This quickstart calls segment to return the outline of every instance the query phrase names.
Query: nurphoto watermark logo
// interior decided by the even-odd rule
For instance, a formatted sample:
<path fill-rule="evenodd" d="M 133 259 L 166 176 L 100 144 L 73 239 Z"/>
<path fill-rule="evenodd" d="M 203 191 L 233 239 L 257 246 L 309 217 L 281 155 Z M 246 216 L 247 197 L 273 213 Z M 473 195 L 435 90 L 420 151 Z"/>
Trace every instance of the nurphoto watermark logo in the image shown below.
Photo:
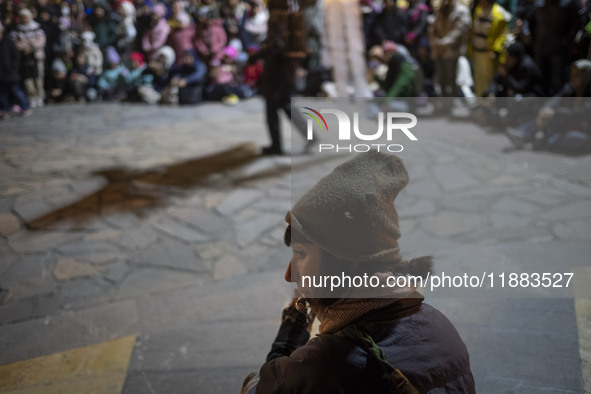
<path fill-rule="evenodd" d="M 394 153 L 402 152 L 404 148 L 403 144 L 391 142 L 403 135 L 411 141 L 418 141 L 417 137 L 410 130 L 417 125 L 417 117 L 411 113 L 405 112 L 377 112 L 376 116 L 371 117 L 372 122 L 364 122 L 373 124 L 373 129 L 369 130 L 368 124 L 360 125 L 365 119 L 361 118 L 359 112 L 348 113 L 342 110 L 332 108 L 316 109 L 309 107 L 301 107 L 301 112 L 308 117 L 306 136 L 308 141 L 320 140 L 329 133 L 334 133 L 334 128 L 329 129 L 329 125 L 325 116 L 330 115 L 334 116 L 338 125 L 337 129 L 338 143 L 318 142 L 318 152 L 366 152 L 372 149 Z M 322 134 L 315 135 L 315 128 Z M 364 143 L 352 143 L 360 140 Z M 377 119 L 377 127 L 375 124 Z"/>

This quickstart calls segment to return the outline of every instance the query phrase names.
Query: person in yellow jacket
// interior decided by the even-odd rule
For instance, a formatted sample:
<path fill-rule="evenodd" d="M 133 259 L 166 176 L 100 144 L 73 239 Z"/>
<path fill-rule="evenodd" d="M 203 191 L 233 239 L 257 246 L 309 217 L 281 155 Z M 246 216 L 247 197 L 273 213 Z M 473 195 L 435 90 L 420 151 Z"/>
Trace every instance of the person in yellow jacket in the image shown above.
<path fill-rule="evenodd" d="M 487 90 L 498 64 L 503 62 L 503 58 L 504 48 L 508 26 L 511 16 L 504 8 L 494 2 L 496 0 L 478 0 L 478 4 L 475 8 L 473 16 L 473 25 L 471 33 L 469 52 L 472 56 L 475 85 L 475 89 L 477 97 L 481 97 Z"/>

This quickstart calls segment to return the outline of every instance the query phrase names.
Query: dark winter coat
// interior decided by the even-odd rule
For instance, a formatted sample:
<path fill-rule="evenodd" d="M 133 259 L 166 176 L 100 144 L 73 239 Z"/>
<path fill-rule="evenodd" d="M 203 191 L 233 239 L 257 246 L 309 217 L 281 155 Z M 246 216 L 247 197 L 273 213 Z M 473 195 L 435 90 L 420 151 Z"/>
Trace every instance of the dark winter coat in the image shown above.
<path fill-rule="evenodd" d="M 18 83 L 20 80 L 20 76 L 19 72 L 20 68 L 20 53 L 12 40 L 8 37 L 3 37 L 0 41 L 0 81 L 7 83 Z"/>
<path fill-rule="evenodd" d="M 581 25 L 580 11 L 577 0 L 536 0 L 534 9 L 529 22 L 529 27 L 534 45 L 534 52 L 536 56 L 549 56 L 559 53 L 568 52 L 569 49 L 578 30 Z"/>
<path fill-rule="evenodd" d="M 105 14 L 102 18 L 98 18 L 95 13 L 91 14 L 88 18 L 89 23 L 96 36 L 95 41 L 99 46 L 101 50 L 109 46 L 113 46 L 116 42 L 117 36 L 116 32 L 117 22 L 112 19 L 110 13 L 111 11 L 105 3 L 100 2 L 95 7 L 104 9 Z"/>
<path fill-rule="evenodd" d="M 541 73 L 538 67 L 531 57 L 527 55 L 524 55 L 517 65 L 507 72 L 506 76 L 497 75 L 494 80 L 493 85 L 491 90 L 498 96 L 514 96 L 518 94 L 527 97 L 540 97 L 544 95 L 544 90 L 542 84 L 542 78 Z"/>
<path fill-rule="evenodd" d="M 404 42 L 404 37 L 408 30 L 405 14 L 395 6 L 391 8 L 384 8 L 380 14 L 376 18 L 372 26 L 370 33 L 370 38 L 371 46 L 376 45 L 382 45 L 383 41 L 388 40 L 400 44 Z"/>
<path fill-rule="evenodd" d="M 469 356 L 465 345 L 454 327 L 445 316 L 433 307 L 421 303 L 422 299 L 402 299 L 382 309 L 368 313 L 355 322 L 361 329 L 370 334 L 379 347 L 383 349 L 390 364 L 401 371 L 420 393 L 475 393 L 474 382 L 470 367 Z M 260 379 L 256 388 L 256 393 L 272 394 L 287 393 L 301 394 L 314 393 L 333 394 L 386 393 L 392 382 L 385 377 L 376 361 L 360 346 L 349 338 L 338 334 L 322 334 L 295 350 L 289 338 L 306 339 L 305 326 L 287 328 L 288 322 L 283 324 L 266 363 L 260 370 Z"/>
<path fill-rule="evenodd" d="M 195 60 L 193 65 L 189 65 L 183 64 L 173 67 L 170 71 L 171 78 L 186 79 L 186 86 L 179 89 L 179 104 L 195 104 L 202 101 L 202 93 L 205 82 L 205 78 L 207 71 L 206 65 L 197 57 L 196 53 L 192 53 Z"/>

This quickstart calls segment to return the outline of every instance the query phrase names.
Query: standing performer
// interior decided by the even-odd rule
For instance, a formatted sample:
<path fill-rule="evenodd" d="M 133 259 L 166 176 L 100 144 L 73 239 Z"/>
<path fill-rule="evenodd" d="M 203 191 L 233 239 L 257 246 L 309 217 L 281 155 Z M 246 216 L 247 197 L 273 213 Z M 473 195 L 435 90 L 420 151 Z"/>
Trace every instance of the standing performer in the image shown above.
<path fill-rule="evenodd" d="M 279 111 L 283 110 L 296 126 L 299 131 L 305 139 L 307 123 L 302 114 L 291 112 L 291 97 L 295 89 L 295 78 L 298 59 L 290 55 L 288 44 L 288 15 L 290 8 L 289 0 L 270 0 L 268 4 L 269 14 L 267 39 L 263 42 L 261 50 L 254 56 L 250 58 L 248 62 L 253 62 L 260 58 L 264 59 L 264 68 L 262 76 L 262 93 L 265 99 L 266 109 L 266 118 L 272 144 L 262 149 L 262 155 L 283 155 L 280 125 Z M 307 141 L 306 150 L 311 146 L 312 141 Z M 291 5 L 292 10 L 295 5 Z"/>

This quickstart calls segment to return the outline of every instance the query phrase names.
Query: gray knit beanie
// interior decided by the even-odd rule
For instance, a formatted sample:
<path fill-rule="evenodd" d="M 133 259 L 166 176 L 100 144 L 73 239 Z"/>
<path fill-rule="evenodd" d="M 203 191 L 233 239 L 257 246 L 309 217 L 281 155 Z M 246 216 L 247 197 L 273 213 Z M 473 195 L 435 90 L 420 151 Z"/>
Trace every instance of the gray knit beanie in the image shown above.
<path fill-rule="evenodd" d="M 398 215 L 394 206 L 394 199 L 409 181 L 408 174 L 401 159 L 396 156 L 371 150 L 357 155 L 352 159 L 337 167 L 330 174 L 323 178 L 296 203 L 291 211 L 286 214 L 286 221 L 292 226 L 292 230 L 297 231 L 322 249 L 342 260 L 357 262 L 362 261 L 397 262 L 401 260 L 397 239 L 401 236 L 399 228 Z"/>

